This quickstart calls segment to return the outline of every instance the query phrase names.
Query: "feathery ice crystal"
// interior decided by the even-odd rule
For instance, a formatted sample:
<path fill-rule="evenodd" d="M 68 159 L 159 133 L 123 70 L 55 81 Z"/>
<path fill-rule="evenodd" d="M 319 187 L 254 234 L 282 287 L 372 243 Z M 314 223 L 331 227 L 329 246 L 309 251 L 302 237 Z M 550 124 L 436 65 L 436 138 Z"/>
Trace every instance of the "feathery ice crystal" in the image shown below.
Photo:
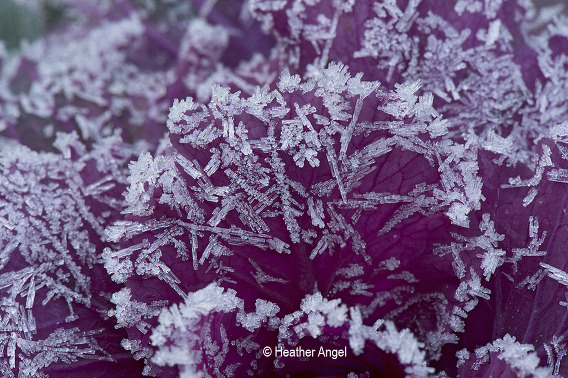
<path fill-rule="evenodd" d="M 3 376 L 83 376 L 96 370 L 105 376 L 317 376 L 382 377 L 475 376 L 559 377 L 568 375 L 568 216 L 568 21 L 561 6 L 536 8 L 529 0 L 387 0 L 111 1 L 60 0 L 48 2 L 61 8 L 65 22 L 53 24 L 43 38 L 13 51 L 0 48 L 0 122 L 2 129 L 0 168 L 0 370 Z M 23 6 L 47 9 L 49 3 L 18 1 Z"/>

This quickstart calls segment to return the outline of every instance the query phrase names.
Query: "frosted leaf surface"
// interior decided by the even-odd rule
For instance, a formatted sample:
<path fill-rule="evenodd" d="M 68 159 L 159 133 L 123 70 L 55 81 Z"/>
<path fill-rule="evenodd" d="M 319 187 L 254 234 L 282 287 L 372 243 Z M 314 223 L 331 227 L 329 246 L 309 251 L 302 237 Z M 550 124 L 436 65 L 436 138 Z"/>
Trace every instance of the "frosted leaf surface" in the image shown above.
<path fill-rule="evenodd" d="M 171 179 L 142 178 L 144 191 L 152 196 L 135 195 L 127 211 L 135 215 L 120 239 L 124 249 L 114 253 L 136 265 L 151 255 L 159 269 L 128 274 L 127 280 L 150 280 L 184 298 L 192 288 L 186 282 L 212 282 L 237 290 L 242 283 L 262 293 L 259 298 L 283 309 L 302 303 L 302 297 L 282 298 L 279 285 L 296 285 L 292 292 L 305 293 L 323 284 L 331 288 L 325 295 L 350 294 L 353 302 L 361 304 L 361 314 L 366 318 L 406 319 L 406 314 L 427 309 L 430 314 L 416 322 L 413 331 L 431 360 L 441 357 L 444 344 L 457 343 L 475 309 L 493 297 L 493 279 L 497 275 L 511 281 L 513 290 L 534 290 L 543 279 L 543 270 L 533 269 L 535 261 L 546 254 L 546 231 L 552 224 L 521 211 L 527 240 L 515 236 L 513 244 L 502 229 L 509 226 L 511 216 L 499 214 L 494 220 L 485 201 L 497 191 L 530 189 L 521 199 L 523 209 L 541 206 L 549 188 L 545 178 L 556 163 L 559 147 L 551 148 L 548 139 L 533 152 L 517 155 L 513 137 L 500 137 L 496 130 L 477 136 L 472 129 L 460 142 L 435 106 L 432 93 L 424 92 L 421 81 L 406 81 L 387 91 L 376 82 L 365 82 L 341 63 L 331 63 L 324 69 L 312 68 L 306 80 L 285 70 L 271 87 L 240 92 L 214 85 L 210 103 L 202 105 L 188 99 L 174 103 L 169 118 L 171 149 L 151 159 L 178 171 L 179 187 Z M 412 253 L 436 264 L 444 264 L 459 281 L 444 290 L 426 293 L 420 287 L 425 273 L 407 268 L 409 262 L 389 260 L 403 248 L 408 253 L 410 240 L 428 224 L 436 224 L 432 257 L 417 249 Z M 303 315 L 291 313 L 280 340 L 303 339 L 306 335 L 320 337 L 327 316 L 317 312 L 298 323 Z M 503 185 L 503 179 L 494 180 L 486 191 L 479 171 L 487 172 L 487 162 L 493 160 L 499 164 L 514 161 L 523 166 L 523 177 Z M 206 209 L 204 219 L 191 216 L 181 201 L 165 201 L 175 196 L 175 190 L 188 190 L 198 209 Z M 271 330 L 275 325 L 268 318 L 249 312 L 240 319 L 251 329 Z M 361 265 L 364 276 L 346 271 L 330 282 L 319 272 Z M 191 234 L 191 239 L 174 237 L 164 244 L 151 241 L 158 235 L 182 235 L 182 229 Z M 151 246 L 130 251 L 129 247 L 147 238 Z M 191 274 L 174 268 L 185 260 Z M 152 209 L 154 213 L 135 213 L 135 208 Z M 345 261 L 343 266 L 333 265 L 337 255 Z M 307 274 L 287 267 L 306 266 Z M 387 281 L 396 282 L 395 290 L 384 287 Z M 287 366 L 280 360 L 275 367 Z M 133 179 L 130 191 L 137 186 Z M 373 262 L 379 269 L 369 268 Z"/>
<path fill-rule="evenodd" d="M 124 211 L 130 221 L 117 223 L 106 231 L 110 240 L 120 242 L 121 248 L 104 253 L 107 269 L 116 282 L 149 281 L 155 290 L 165 290 L 185 299 L 193 284 L 215 281 L 219 285 L 237 290 L 242 281 L 266 294 L 258 297 L 282 309 L 303 303 L 300 295 L 325 282 L 316 267 L 298 270 L 290 267 L 311 264 L 332 267 L 337 256 L 343 256 L 345 266 L 360 267 L 331 282 L 332 293 L 349 292 L 365 305 L 365 317 L 386 315 L 395 318 L 414 308 L 440 301 L 431 315 L 438 319 L 434 330 L 441 333 L 451 325 L 442 316 L 443 294 L 411 300 L 412 304 L 398 312 L 394 308 L 404 298 L 409 301 L 422 279 L 421 274 L 394 260 L 395 250 L 369 249 L 368 245 L 390 245 L 397 237 L 412 238 L 404 230 L 406 225 L 420 229 L 433 217 L 449 227 L 468 227 L 469 223 L 452 217 L 451 209 L 458 206 L 465 220 L 481 205 L 481 184 L 477 176 L 475 148 L 465 148 L 440 140 L 447 133 L 442 116 L 433 108 L 431 94 L 417 95 L 421 82 L 403 83 L 393 91 L 382 91 L 378 82 L 368 82 L 360 75 L 352 75 L 345 65 L 333 63 L 305 81 L 284 70 L 274 88 L 257 89 L 248 97 L 219 86 L 213 88 L 211 102 L 202 106 L 190 98 L 175 102 L 171 108 L 169 122 L 171 146 L 155 157 L 145 153 L 131 167 L 130 185 L 126 195 L 128 206 Z M 310 315 L 304 323 L 296 324 L 293 334 L 319 337 L 325 324 L 344 324 L 344 315 L 318 312 Z M 398 297 L 384 298 L 385 304 L 379 307 L 381 287 L 390 280 L 404 286 Z M 249 314 L 238 319 L 249 329 L 271 327 L 268 318 Z M 441 336 L 424 348 L 434 351 L 455 338 Z M 280 288 L 291 284 L 297 287 L 289 299 L 279 294 Z M 149 296 L 133 293 L 133 301 L 150 305 Z M 133 339 L 148 339 L 125 323 Z M 388 178 L 397 174 L 395 167 L 407 178 L 393 181 Z M 417 249 L 419 258 L 431 259 L 426 250 Z M 384 268 L 373 268 L 373 261 L 384 262 Z M 361 233 L 361 227 L 370 227 L 374 231 Z M 452 302 L 454 292 L 446 292 Z"/>
<path fill-rule="evenodd" d="M 278 307 L 266 302 L 257 304 L 255 313 L 244 313 L 243 308 L 243 300 L 238 298 L 232 290 L 225 291 L 214 283 L 204 288 L 189 294 L 185 302 L 162 310 L 158 326 L 154 329 L 151 337 L 152 343 L 158 350 L 152 359 L 158 365 L 178 366 L 181 375 L 198 376 L 229 376 L 236 372 L 246 372 L 250 375 L 260 373 L 259 367 L 265 365 L 260 350 L 260 344 L 252 342 L 252 338 L 258 339 L 262 333 L 250 327 L 250 322 L 242 320 L 254 316 L 268 318 L 267 327 L 278 332 L 278 348 L 301 348 L 300 344 L 316 339 L 324 333 L 327 347 L 339 347 L 337 335 L 343 332 L 349 333 L 349 345 L 345 347 L 357 355 L 361 354 L 365 343 L 372 344 L 387 353 L 395 354 L 408 375 L 427 375 L 435 370 L 425 366 L 423 344 L 417 341 L 409 330 L 398 331 L 392 322 L 379 320 L 372 326 L 363 325 L 361 315 L 357 307 L 348 308 L 338 300 L 328 300 L 319 293 L 306 296 L 297 311 L 284 315 Z M 242 363 L 230 364 L 231 359 L 237 355 L 254 361 L 245 367 Z M 281 363 L 285 360 L 277 357 L 273 367 L 277 372 L 284 373 L 289 370 Z M 236 337 L 247 333 L 244 329 L 254 333 L 247 336 Z M 234 333 L 228 334 L 225 327 L 230 327 Z M 236 318 L 236 326 L 232 323 Z"/>
<path fill-rule="evenodd" d="M 477 348 L 474 353 L 468 354 L 461 352 L 462 361 L 466 360 L 468 362 L 461 362 L 467 364 L 480 376 L 490 376 L 492 370 L 498 369 L 509 374 L 514 374 L 519 377 L 547 377 L 551 376 L 551 369 L 543 367 L 539 367 L 540 361 L 538 355 L 534 351 L 534 346 L 529 344 L 522 344 L 513 337 L 507 334 L 502 338 L 500 338 L 484 346 Z"/>
<path fill-rule="evenodd" d="M 92 367 L 104 371 L 116 362 L 111 355 L 119 350 L 120 335 L 108 337 L 113 328 L 99 312 L 106 312 L 112 306 L 98 299 L 98 295 L 109 295 L 116 287 L 105 274 L 98 255 L 101 251 L 105 227 L 118 217 L 122 202 L 115 197 L 126 185 L 125 161 L 134 150 L 123 144 L 117 137 L 103 139 L 88 151 L 78 140 L 77 135 L 61 135 L 55 141 L 62 154 L 35 153 L 22 146 L 3 143 L 0 159 L 1 180 L 0 195 L 2 226 L 0 230 L 0 288 L 2 299 L 0 310 L 4 326 L 1 333 L 2 359 L 18 376 L 37 376 L 61 369 L 66 365 L 91 360 Z M 122 360 L 114 366 L 129 371 L 132 367 L 128 361 Z"/>
<path fill-rule="evenodd" d="M 227 354 L 228 342 L 227 335 L 222 326 L 220 331 L 221 339 L 219 343 L 210 337 L 213 330 L 211 322 L 215 316 L 219 316 L 223 313 L 231 313 L 243 305 L 241 300 L 235 297 L 235 292 L 229 291 L 224 293 L 222 288 L 212 284 L 205 288 L 189 295 L 184 303 L 179 306 L 174 305 L 170 308 L 162 310 L 159 316 L 159 325 L 153 331 L 151 338 L 153 345 L 159 348 L 152 360 L 159 365 L 181 365 L 180 374 L 190 376 L 201 375 L 205 365 L 216 367 L 211 373 L 217 376 L 226 376 L 219 368 L 223 361 L 223 354 Z"/>
<path fill-rule="evenodd" d="M 0 286 L 6 306 L 2 320 L 18 326 L 5 330 L 0 371 L 5 376 L 82 364 L 83 357 L 133 356 L 125 364 L 138 362 L 144 374 L 160 376 L 335 375 L 391 376 L 548 375 L 566 374 L 566 323 L 560 320 L 568 305 L 566 279 L 568 144 L 566 93 L 568 34 L 561 7 L 535 8 L 530 1 L 419 1 L 224 0 L 101 2 L 89 6 L 77 0 L 54 0 L 65 16 L 75 20 L 9 56 L 0 47 L 0 127 L 5 135 L 37 149 L 59 151 L 58 155 L 25 151 L 16 160 L 5 158 L 5 205 L 1 207 Z M 308 358 L 264 357 L 264 346 L 291 349 L 329 347 L 346 350 L 348 356 L 330 364 Z M 53 305 L 66 321 L 40 333 Z M 149 143 L 148 151 L 105 139 L 120 133 L 128 140 Z M 115 353 L 116 339 L 105 341 L 112 333 L 128 353 Z M 58 349 L 56 354 L 44 355 L 37 345 Z M 253 19 L 260 21 L 270 36 L 261 36 Z M 115 285 L 99 274 L 103 265 Z M 129 160 L 130 178 L 125 181 L 123 168 Z M 66 342 L 74 343 L 73 351 L 59 349 Z"/>
<path fill-rule="evenodd" d="M 65 16 L 77 18 L 74 25 L 55 32 L 48 38 L 37 41 L 21 50 L 1 72 L 0 80 L 3 84 L 2 103 L 0 107 L 0 121 L 4 126 L 6 135 L 17 138 L 24 144 L 36 149 L 49 150 L 56 132 L 78 132 L 83 140 L 94 141 L 113 134 L 117 129 L 122 131 L 122 137 L 130 141 L 144 139 L 153 145 L 164 134 L 168 108 L 176 97 L 195 96 L 200 85 L 216 70 L 231 39 L 223 25 L 213 26 L 200 17 L 189 23 L 187 19 L 193 11 L 190 4 L 176 5 L 170 2 L 131 4 L 119 7 L 107 2 L 95 5 L 88 5 L 73 1 L 63 1 L 60 10 Z M 42 134 L 43 145 L 29 135 Z M 247 29 L 255 30 L 249 21 Z"/>

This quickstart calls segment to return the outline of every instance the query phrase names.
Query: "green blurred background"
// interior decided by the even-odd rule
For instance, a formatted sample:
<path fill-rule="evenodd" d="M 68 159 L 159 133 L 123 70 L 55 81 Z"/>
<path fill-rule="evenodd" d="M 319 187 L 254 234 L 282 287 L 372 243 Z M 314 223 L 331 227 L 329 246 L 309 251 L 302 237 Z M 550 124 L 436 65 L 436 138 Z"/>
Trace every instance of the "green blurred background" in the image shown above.
<path fill-rule="evenodd" d="M 31 41 L 35 40 L 43 34 L 45 30 L 55 26 L 64 19 L 64 13 L 63 6 L 57 2 L 34 0 L 29 2 L 34 6 L 26 6 L 12 0 L 0 0 L 0 41 L 3 41 L 8 50 L 17 50 L 23 40 Z"/>
<path fill-rule="evenodd" d="M 41 35 L 44 29 L 44 21 L 41 16 L 39 10 L 33 10 L 23 6 L 16 4 L 10 0 L 0 0 L 0 39 L 3 40 L 8 49 L 13 49 L 17 48 L 22 40 L 32 40 Z"/>

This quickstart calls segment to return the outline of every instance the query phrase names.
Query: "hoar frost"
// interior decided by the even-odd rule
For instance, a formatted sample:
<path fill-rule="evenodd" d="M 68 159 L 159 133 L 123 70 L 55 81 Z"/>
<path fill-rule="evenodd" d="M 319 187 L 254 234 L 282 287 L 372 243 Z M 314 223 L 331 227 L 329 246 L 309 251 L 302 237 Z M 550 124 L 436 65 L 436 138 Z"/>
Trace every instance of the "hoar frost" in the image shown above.
<path fill-rule="evenodd" d="M 107 376 L 257 376 L 261 375 L 428 376 L 568 376 L 565 313 L 568 309 L 568 267 L 566 263 L 568 184 L 568 39 L 562 6 L 537 8 L 529 1 L 364 1 L 279 0 L 171 2 L 105 1 L 95 4 L 72 0 L 35 4 L 17 1 L 38 11 L 58 6 L 64 16 L 62 24 L 50 24 L 44 37 L 13 52 L 0 47 L 0 293 L 0 371 L 3 376 L 43 376 L 100 371 Z M 264 348 L 345 349 L 348 355 L 331 364 L 324 360 L 263 354 Z"/>

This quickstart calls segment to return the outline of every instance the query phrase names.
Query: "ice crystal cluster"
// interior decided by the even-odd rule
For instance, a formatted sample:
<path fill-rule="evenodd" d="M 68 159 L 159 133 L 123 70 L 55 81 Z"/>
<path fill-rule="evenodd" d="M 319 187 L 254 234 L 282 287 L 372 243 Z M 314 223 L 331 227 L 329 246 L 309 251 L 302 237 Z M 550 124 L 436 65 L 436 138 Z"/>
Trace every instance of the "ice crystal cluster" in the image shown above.
<path fill-rule="evenodd" d="M 352 377 L 568 377 L 568 18 L 562 6 L 545 6 L 526 0 L 170 0 L 38 1 L 18 0 L 19 6 L 41 15 L 57 8 L 60 20 L 47 22 L 43 36 L 12 51 L 0 44 L 0 371 L 4 377 L 137 377 L 347 376 Z M 317 350 L 336 352 L 319 356 Z"/>

